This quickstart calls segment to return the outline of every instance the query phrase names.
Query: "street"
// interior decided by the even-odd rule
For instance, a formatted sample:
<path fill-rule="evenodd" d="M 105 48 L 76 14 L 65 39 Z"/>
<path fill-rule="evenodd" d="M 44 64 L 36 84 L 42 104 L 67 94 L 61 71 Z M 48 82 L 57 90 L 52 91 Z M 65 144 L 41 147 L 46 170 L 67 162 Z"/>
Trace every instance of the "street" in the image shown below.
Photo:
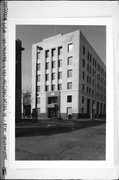
<path fill-rule="evenodd" d="M 105 160 L 105 146 L 106 142 L 105 141 L 106 137 L 105 134 L 106 132 L 105 127 L 105 123 L 99 125 L 78 129 L 73 129 L 69 131 L 63 131 L 62 133 L 58 132 L 58 133 L 45 134 L 43 135 L 35 134 L 28 136 L 16 137 L 16 160 Z"/>

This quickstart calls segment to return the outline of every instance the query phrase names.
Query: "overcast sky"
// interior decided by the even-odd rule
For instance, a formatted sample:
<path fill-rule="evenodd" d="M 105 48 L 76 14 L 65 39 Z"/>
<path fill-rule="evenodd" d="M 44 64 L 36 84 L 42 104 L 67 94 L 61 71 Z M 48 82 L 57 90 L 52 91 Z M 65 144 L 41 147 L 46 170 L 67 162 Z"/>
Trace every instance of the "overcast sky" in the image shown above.
<path fill-rule="evenodd" d="M 95 50 L 104 63 L 106 64 L 106 30 L 105 26 L 72 26 L 66 25 L 68 26 L 60 25 L 57 26 L 53 25 L 17 25 L 16 28 L 16 39 L 20 39 L 22 41 L 22 45 L 25 49 L 26 50 L 22 51 L 22 89 L 31 88 L 32 70 L 31 71 L 32 65 L 32 60 L 31 56 L 32 52 L 32 44 L 42 41 L 45 38 L 56 35 L 61 33 L 65 34 L 79 29 L 80 30 L 81 30 L 89 42 Z"/>

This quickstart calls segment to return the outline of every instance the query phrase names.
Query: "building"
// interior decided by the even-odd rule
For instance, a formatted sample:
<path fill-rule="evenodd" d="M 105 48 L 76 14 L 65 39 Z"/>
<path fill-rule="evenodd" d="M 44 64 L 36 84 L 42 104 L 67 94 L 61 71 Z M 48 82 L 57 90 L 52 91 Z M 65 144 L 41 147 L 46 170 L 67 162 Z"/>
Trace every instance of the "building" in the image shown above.
<path fill-rule="evenodd" d="M 16 67 L 15 67 L 16 69 L 15 84 L 16 82 L 15 87 L 15 116 L 16 122 L 17 122 L 21 121 L 22 117 L 22 51 L 25 49 L 22 47 L 22 43 L 18 38 L 16 41 Z"/>
<path fill-rule="evenodd" d="M 32 45 L 32 107 L 33 111 L 37 111 L 38 118 L 51 117 L 59 117 L 66 118 L 71 117 L 75 118 L 84 116 L 89 117 L 93 113 L 98 114 L 101 116 L 106 114 L 106 69 L 105 65 L 90 44 L 84 36 L 81 31 L 78 30 L 64 35 L 61 34 L 45 39 L 41 42 Z"/>

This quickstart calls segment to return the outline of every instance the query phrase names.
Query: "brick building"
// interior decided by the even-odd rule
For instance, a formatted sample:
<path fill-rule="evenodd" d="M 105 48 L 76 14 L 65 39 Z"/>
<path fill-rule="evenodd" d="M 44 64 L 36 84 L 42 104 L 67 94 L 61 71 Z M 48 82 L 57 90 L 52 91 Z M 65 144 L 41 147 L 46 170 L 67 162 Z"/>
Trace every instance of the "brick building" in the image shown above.
<path fill-rule="evenodd" d="M 57 117 L 68 118 L 70 114 L 74 118 L 84 116 L 89 116 L 92 112 L 96 114 L 102 115 L 106 115 L 106 69 L 105 65 L 90 44 L 82 33 L 82 32 L 78 30 L 67 34 L 61 34 L 45 39 L 41 42 L 32 45 L 32 110 L 37 110 L 38 118 L 49 117 Z"/>

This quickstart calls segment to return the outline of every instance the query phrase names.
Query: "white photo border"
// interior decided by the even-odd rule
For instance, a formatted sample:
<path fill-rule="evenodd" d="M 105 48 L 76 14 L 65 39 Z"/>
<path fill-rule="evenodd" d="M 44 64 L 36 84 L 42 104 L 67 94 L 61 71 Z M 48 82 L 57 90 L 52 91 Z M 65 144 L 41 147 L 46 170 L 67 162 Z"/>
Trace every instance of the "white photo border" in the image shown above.
<path fill-rule="evenodd" d="M 17 19 L 13 18 L 9 18 L 8 23 L 8 65 L 9 81 L 8 79 L 9 84 L 8 88 L 9 92 L 9 120 L 8 127 L 9 141 L 8 145 L 9 153 L 10 167 L 15 169 L 18 168 L 26 168 L 33 168 L 31 169 L 40 168 L 47 168 L 49 169 L 64 168 L 113 168 L 114 166 L 114 117 L 113 110 L 114 106 L 113 81 L 113 33 L 112 18 L 44 18 L 37 18 L 33 19 L 25 18 L 19 18 Z M 107 75 L 106 84 L 106 119 L 106 160 L 102 161 L 32 161 L 15 161 L 15 47 L 16 29 L 16 25 L 77 25 L 106 26 L 106 77 Z"/>

